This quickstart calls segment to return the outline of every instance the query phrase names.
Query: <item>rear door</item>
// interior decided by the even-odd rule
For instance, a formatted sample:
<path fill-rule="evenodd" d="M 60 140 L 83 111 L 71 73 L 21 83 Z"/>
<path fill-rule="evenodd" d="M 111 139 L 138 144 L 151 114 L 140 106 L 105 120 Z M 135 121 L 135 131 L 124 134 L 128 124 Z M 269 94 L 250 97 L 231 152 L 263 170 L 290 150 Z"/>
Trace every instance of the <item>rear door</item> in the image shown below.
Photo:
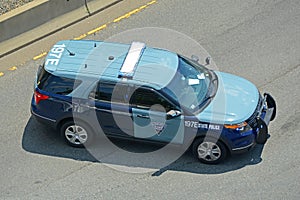
<path fill-rule="evenodd" d="M 102 83 L 98 83 L 96 87 L 95 91 L 90 94 L 90 98 L 93 98 L 95 101 L 93 110 L 94 109 L 98 122 L 105 134 L 124 137 L 132 137 L 133 133 L 132 117 L 131 110 L 129 106 L 126 94 L 128 87 L 126 84 L 120 84 L 116 85 L 115 83 L 107 82 Z"/>

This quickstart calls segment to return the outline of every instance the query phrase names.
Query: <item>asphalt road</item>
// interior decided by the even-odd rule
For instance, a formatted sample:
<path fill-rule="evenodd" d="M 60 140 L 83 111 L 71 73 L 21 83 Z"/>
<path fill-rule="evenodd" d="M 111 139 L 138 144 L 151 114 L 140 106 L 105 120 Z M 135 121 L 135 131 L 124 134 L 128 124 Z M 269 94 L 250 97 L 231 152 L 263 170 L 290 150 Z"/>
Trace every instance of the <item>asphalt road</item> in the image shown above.
<path fill-rule="evenodd" d="M 296 0 L 276 1 L 263 0 L 259 1 L 242 1 L 226 0 L 222 1 L 178 0 L 159 0 L 148 8 L 117 23 L 111 24 L 105 29 L 95 35 L 87 37 L 87 39 L 107 39 L 127 41 L 129 37 L 141 37 L 140 33 L 147 35 L 146 41 L 153 45 L 166 45 L 173 50 L 189 55 L 200 52 L 191 45 L 184 44 L 182 38 L 190 37 L 187 42 L 196 41 L 209 52 L 215 62 L 214 68 L 244 77 L 253 82 L 262 92 L 267 91 L 275 97 L 278 107 L 278 115 L 269 128 L 271 136 L 265 146 L 258 145 L 252 152 L 230 158 L 220 165 L 212 166 L 198 163 L 188 152 L 171 164 L 160 170 L 143 165 L 133 167 L 128 159 L 122 158 L 114 164 L 131 168 L 143 167 L 151 171 L 144 173 L 130 173 L 114 169 L 107 163 L 99 162 L 84 149 L 75 149 L 67 146 L 62 142 L 54 131 L 38 124 L 30 116 L 30 101 L 33 89 L 33 82 L 37 67 L 43 60 L 33 61 L 28 52 L 43 52 L 58 39 L 69 37 L 68 32 L 79 35 L 95 27 L 95 23 L 106 19 L 117 13 L 100 13 L 88 19 L 1 60 L 2 64 L 27 60 L 24 64 L 17 65 L 18 69 L 0 77 L 0 140 L 1 174 L 0 199 L 166 199 L 300 199 L 300 155 L 298 151 L 300 143 L 300 93 L 299 89 L 300 73 L 300 2 Z M 157 29 L 145 32 L 141 29 L 130 34 L 114 36 L 126 30 L 144 27 L 157 27 L 170 29 L 183 34 L 176 34 L 171 30 L 169 35 L 160 33 Z M 151 148 L 145 145 L 116 141 L 123 146 L 140 149 Z M 115 154 L 104 148 L 105 153 L 101 155 L 104 159 Z M 161 42 L 156 42 L 152 38 L 156 38 Z M 125 9 L 116 7 L 114 9 Z"/>

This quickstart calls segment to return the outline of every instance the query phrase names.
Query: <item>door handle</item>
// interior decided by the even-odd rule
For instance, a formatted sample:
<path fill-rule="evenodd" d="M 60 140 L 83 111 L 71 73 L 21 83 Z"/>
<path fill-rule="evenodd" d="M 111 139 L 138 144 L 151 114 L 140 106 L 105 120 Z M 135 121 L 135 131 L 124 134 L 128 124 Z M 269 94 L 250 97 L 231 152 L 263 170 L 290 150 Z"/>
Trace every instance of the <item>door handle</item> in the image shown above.
<path fill-rule="evenodd" d="M 147 115 L 145 115 L 137 114 L 137 117 L 142 118 L 150 119 L 148 118 L 151 118 Z"/>

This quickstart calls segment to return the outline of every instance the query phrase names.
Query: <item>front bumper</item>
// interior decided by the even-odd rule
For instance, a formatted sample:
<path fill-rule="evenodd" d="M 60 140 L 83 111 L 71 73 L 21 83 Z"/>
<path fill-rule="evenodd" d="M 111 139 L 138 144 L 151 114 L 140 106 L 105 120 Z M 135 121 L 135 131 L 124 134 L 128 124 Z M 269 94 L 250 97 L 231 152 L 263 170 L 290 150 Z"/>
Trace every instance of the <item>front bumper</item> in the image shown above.
<path fill-rule="evenodd" d="M 253 129 L 249 131 L 253 132 L 243 139 L 244 140 L 248 141 L 248 144 L 234 148 L 231 150 L 233 154 L 247 152 L 255 146 L 255 144 L 265 144 L 268 138 L 269 138 L 268 127 L 270 121 L 274 120 L 274 119 L 276 115 L 276 104 L 274 98 L 269 94 L 265 93 L 263 98 L 259 104 L 259 108 L 255 111 L 254 116 L 255 117 L 251 116 L 248 122 L 248 123 L 251 127 Z"/>
<path fill-rule="evenodd" d="M 256 144 L 255 139 L 252 140 L 254 141 L 249 144 L 241 147 L 236 147 L 238 148 L 231 149 L 231 154 L 240 154 L 245 153 L 251 150 Z"/>
<path fill-rule="evenodd" d="M 276 115 L 276 104 L 274 99 L 270 94 L 266 93 L 264 95 L 263 103 L 260 109 L 257 117 L 256 120 L 257 121 L 256 126 L 252 127 L 255 132 L 257 133 L 256 136 L 256 143 L 261 144 L 265 144 L 269 136 L 268 131 L 268 126 L 270 122 L 270 121 L 274 120 L 274 119 Z"/>

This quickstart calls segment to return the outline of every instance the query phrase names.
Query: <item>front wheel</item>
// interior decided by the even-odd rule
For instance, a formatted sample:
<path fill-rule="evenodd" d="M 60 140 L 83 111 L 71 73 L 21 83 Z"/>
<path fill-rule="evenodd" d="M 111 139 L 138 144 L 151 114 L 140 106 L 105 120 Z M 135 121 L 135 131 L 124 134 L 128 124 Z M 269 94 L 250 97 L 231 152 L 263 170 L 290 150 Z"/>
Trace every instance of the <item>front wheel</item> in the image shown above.
<path fill-rule="evenodd" d="M 192 149 L 194 156 L 198 158 L 200 162 L 208 164 L 217 164 L 221 162 L 226 158 L 227 154 L 227 150 L 223 143 L 217 140 L 218 139 L 208 138 L 199 138 L 195 140 L 193 144 Z"/>
<path fill-rule="evenodd" d="M 93 134 L 90 128 L 85 124 L 81 122 L 78 122 L 74 123 L 74 121 L 68 121 L 61 126 L 61 130 L 60 131 L 62 136 L 68 145 L 75 147 L 83 147 L 91 143 L 93 136 Z"/>

